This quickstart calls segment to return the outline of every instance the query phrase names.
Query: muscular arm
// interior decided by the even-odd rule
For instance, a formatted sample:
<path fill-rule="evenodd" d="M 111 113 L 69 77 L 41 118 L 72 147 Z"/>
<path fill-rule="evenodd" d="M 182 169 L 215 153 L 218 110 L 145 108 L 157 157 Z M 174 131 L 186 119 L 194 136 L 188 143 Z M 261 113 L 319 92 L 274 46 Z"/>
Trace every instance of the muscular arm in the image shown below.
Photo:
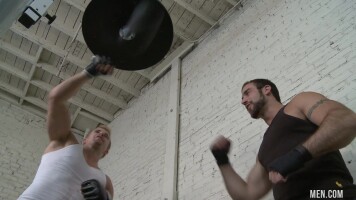
<path fill-rule="evenodd" d="M 92 62 L 85 68 L 85 70 L 66 80 L 52 89 L 49 95 L 48 101 L 48 105 L 47 126 L 50 142 L 49 146 L 46 148 L 45 153 L 55 150 L 68 145 L 78 143 L 75 137 L 70 131 L 70 115 L 67 107 L 66 106 L 67 101 L 76 94 L 83 84 L 91 78 L 100 75 L 108 75 L 112 74 L 114 66 L 110 64 L 110 58 L 103 56 L 97 56 L 97 55 L 92 58 Z"/>
<path fill-rule="evenodd" d="M 247 182 L 244 181 L 234 170 L 230 164 L 220 166 L 220 170 L 222 174 L 224 181 L 226 187 L 228 192 L 233 199 L 258 199 L 264 196 L 271 189 L 272 185 L 268 179 L 268 175 L 257 159 L 256 163 L 250 172 L 247 178 Z"/>
<path fill-rule="evenodd" d="M 356 135 L 356 114 L 352 111 L 340 103 L 328 99 L 322 95 L 317 93 L 310 92 L 302 93 L 295 97 L 296 104 L 300 110 L 308 119 L 320 127 L 317 130 L 308 140 L 303 143 L 303 146 L 315 157 L 331 151 L 339 149 L 344 147 L 351 143 Z"/>
<path fill-rule="evenodd" d="M 67 101 L 72 97 L 89 78 L 85 73 L 86 72 L 82 72 L 64 81 L 52 89 L 49 94 L 48 103 L 47 126 L 50 142 L 55 141 L 61 144 L 65 144 L 69 140 L 75 140 L 75 137 L 71 134 L 70 129 L 70 115 L 68 109 L 66 105 Z"/>

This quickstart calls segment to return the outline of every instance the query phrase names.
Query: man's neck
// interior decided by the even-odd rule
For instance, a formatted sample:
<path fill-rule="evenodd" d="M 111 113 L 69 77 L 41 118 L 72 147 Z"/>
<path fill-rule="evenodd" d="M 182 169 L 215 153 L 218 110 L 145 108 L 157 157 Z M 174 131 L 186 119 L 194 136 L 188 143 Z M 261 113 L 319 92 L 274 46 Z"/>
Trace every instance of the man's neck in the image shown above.
<path fill-rule="evenodd" d="M 100 159 L 100 157 L 98 156 L 96 151 L 92 149 L 83 149 L 83 154 L 86 161 L 89 166 L 96 168 L 98 168 L 98 163 Z"/>
<path fill-rule="evenodd" d="M 277 101 L 273 101 L 266 104 L 264 109 L 265 109 L 261 117 L 268 125 L 270 125 L 272 121 L 278 112 L 283 106 L 284 105 Z"/>

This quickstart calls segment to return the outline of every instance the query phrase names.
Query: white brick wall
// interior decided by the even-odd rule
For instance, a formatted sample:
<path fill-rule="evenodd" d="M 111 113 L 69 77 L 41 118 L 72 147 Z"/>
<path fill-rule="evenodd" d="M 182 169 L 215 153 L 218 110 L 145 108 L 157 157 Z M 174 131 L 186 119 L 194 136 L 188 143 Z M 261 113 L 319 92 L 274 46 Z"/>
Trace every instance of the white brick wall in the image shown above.
<path fill-rule="evenodd" d="M 141 96 L 130 103 L 129 109 L 125 110 L 111 123 L 112 133 L 112 146 L 108 155 L 101 164 L 102 169 L 111 177 L 115 190 L 115 195 L 114 199 L 127 200 L 155 200 L 161 199 L 162 191 L 165 151 L 166 146 L 165 139 L 165 135 L 167 128 L 168 105 L 170 76 L 168 72 L 168 75 L 164 77 L 156 84 L 142 92 Z"/>
<path fill-rule="evenodd" d="M 0 200 L 4 200 L 17 199 L 22 192 L 30 185 L 37 171 L 43 153 L 49 141 L 48 138 L 45 120 L 1 99 L 0 100 L 0 169 Z M 83 139 L 77 135 L 75 135 L 80 143 Z"/>
<path fill-rule="evenodd" d="M 16 199 L 27 187 L 32 181 L 37 169 L 40 159 L 45 147 L 48 143 L 48 138 L 45 129 L 45 121 L 38 117 L 4 101 L 0 99 L 0 167 L 0 200 L 5 200 Z"/>
<path fill-rule="evenodd" d="M 231 160 L 236 170 L 241 176 L 245 177 L 254 163 L 262 135 L 267 127 L 263 121 L 252 120 L 240 104 L 240 90 L 243 83 L 248 80 L 261 77 L 273 80 L 279 88 L 284 103 L 297 93 L 308 90 L 322 93 L 330 98 L 340 101 L 356 111 L 356 80 L 354 75 L 356 71 L 356 53 L 355 49 L 356 31 L 355 18 L 356 5 L 355 1 L 321 0 L 317 1 L 269 0 L 259 1 L 249 0 L 242 10 L 235 13 L 207 38 L 191 53 L 182 61 L 182 87 L 178 179 L 178 199 L 192 200 L 209 199 L 230 199 L 224 187 L 220 173 L 211 154 L 208 149 L 211 142 L 218 134 L 223 134 L 233 141 Z M 163 116 L 167 111 L 167 98 L 169 94 L 167 75 L 150 89 L 117 119 L 112 124 L 115 133 L 114 146 L 104 166 L 114 178 L 117 199 L 159 199 L 161 192 L 162 167 L 153 164 L 162 164 L 164 149 L 164 126 L 166 119 L 157 120 L 156 115 Z M 342 150 L 352 174 L 356 177 L 356 142 Z M 150 141 L 149 145 L 155 142 L 161 149 L 155 148 L 149 149 L 147 144 L 140 141 Z M 147 134 L 162 126 L 162 132 Z M 272 199 L 271 193 L 264 199 Z M 151 105 L 158 105 L 152 110 Z M 163 86 L 167 89 L 156 89 Z M 154 177 L 159 181 L 151 181 Z"/>
<path fill-rule="evenodd" d="M 310 90 L 322 93 L 330 98 L 340 101 L 356 111 L 356 49 L 355 45 L 356 37 L 356 1 L 324 1 L 264 0 L 262 1 L 248 1 L 242 12 L 238 12 L 232 15 L 225 23 L 183 60 L 181 110 L 180 150 L 178 191 L 180 199 L 230 199 L 224 187 L 220 173 L 208 148 L 212 140 L 219 134 L 229 137 L 233 142 L 230 158 L 236 170 L 242 177 L 246 177 L 251 167 L 254 163 L 262 135 L 267 127 L 262 120 L 254 121 L 240 104 L 241 96 L 240 92 L 242 84 L 248 80 L 256 78 L 267 78 L 272 80 L 279 88 L 282 99 L 285 102 L 298 92 Z M 342 151 L 354 177 L 356 177 L 356 142 Z M 272 199 L 271 194 L 265 199 Z"/>

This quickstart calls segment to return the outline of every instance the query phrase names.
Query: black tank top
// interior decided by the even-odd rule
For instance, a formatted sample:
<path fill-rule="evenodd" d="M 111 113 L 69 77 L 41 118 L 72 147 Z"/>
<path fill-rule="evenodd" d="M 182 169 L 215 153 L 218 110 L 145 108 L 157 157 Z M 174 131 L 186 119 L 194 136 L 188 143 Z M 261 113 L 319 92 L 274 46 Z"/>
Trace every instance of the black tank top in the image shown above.
<path fill-rule="evenodd" d="M 334 151 L 313 159 L 305 164 L 304 167 L 289 175 L 287 182 L 273 185 L 273 194 L 275 199 L 309 199 L 310 195 L 310 190 L 322 189 L 326 190 L 331 189 L 340 189 L 340 183 L 344 188 L 353 188 L 353 179 L 339 151 Z M 273 120 L 264 135 L 263 140 L 258 153 L 258 159 L 268 173 L 268 164 L 277 158 L 285 154 L 292 149 L 305 141 L 317 130 L 318 126 L 309 121 L 304 120 L 288 115 L 284 113 L 284 107 L 282 107 Z"/>

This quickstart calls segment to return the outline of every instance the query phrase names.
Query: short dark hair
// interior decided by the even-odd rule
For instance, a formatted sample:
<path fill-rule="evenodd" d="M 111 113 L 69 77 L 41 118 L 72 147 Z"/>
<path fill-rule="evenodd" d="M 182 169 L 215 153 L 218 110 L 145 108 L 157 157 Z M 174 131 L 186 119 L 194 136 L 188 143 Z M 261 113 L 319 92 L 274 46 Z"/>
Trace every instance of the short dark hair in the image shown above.
<path fill-rule="evenodd" d="M 272 94 L 275 98 L 277 101 L 281 103 L 281 101 L 280 97 L 279 92 L 275 84 L 269 80 L 267 79 L 255 79 L 248 81 L 243 84 L 242 89 L 246 85 L 250 83 L 253 83 L 256 87 L 257 89 L 261 90 L 264 86 L 268 85 L 271 86 L 271 90 Z"/>

